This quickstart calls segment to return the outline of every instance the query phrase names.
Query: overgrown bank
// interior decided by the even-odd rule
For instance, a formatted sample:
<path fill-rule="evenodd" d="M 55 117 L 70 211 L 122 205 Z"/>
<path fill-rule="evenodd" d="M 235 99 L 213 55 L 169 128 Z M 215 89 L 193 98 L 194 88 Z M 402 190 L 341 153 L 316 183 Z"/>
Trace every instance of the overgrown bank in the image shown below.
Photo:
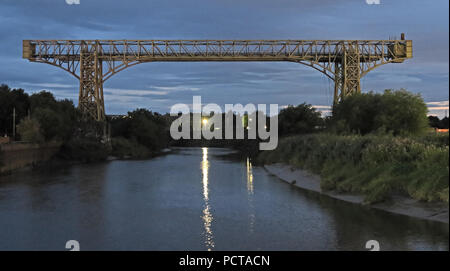
<path fill-rule="evenodd" d="M 408 195 L 415 199 L 426 201 L 443 201 L 448 203 L 449 197 L 449 154 L 448 135 L 434 135 L 412 138 L 375 135 L 339 135 L 323 133 L 290 137 L 281 140 L 277 150 L 264 152 L 259 155 L 258 161 L 262 163 L 276 163 L 280 162 L 310 171 L 321 176 L 321 189 L 326 190 L 335 190 L 341 192 L 359 193 L 365 195 L 366 202 L 372 203 L 384 200 L 393 193 L 400 193 Z"/>
<path fill-rule="evenodd" d="M 387 90 L 383 93 L 370 93 L 357 94 L 347 97 L 332 108 L 332 115 L 324 120 L 322 126 L 318 116 L 314 116 L 315 108 L 302 106 L 289 110 L 298 112 L 297 117 L 290 120 L 284 116 L 288 111 L 280 111 L 280 120 L 287 119 L 283 124 L 292 127 L 301 127 L 297 123 L 313 123 L 301 129 L 297 128 L 287 133 L 280 133 L 281 138 L 277 150 L 262 152 L 258 158 L 260 163 L 283 163 L 321 175 L 320 184 L 322 191 L 332 191 L 361 194 L 365 196 L 365 202 L 372 203 L 383 201 L 393 194 L 403 194 L 418 200 L 448 202 L 449 198 L 449 133 L 439 135 L 432 131 L 430 119 L 427 119 L 427 107 L 421 96 L 402 89 L 397 91 Z"/>

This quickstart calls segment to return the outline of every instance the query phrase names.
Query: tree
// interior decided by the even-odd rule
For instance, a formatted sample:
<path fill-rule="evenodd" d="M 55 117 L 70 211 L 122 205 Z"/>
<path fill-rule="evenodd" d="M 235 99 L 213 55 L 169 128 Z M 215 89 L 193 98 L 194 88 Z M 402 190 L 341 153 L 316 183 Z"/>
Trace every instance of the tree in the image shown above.
<path fill-rule="evenodd" d="M 282 109 L 279 114 L 279 135 L 282 136 L 298 134 L 302 134 L 314 132 L 319 126 L 323 125 L 323 120 L 321 117 L 321 113 L 319 112 L 309 104 L 304 103 L 294 107 L 295 106 L 290 105 L 286 108 Z"/>
<path fill-rule="evenodd" d="M 59 101 L 55 99 L 52 93 L 46 91 L 42 91 L 38 93 L 30 96 L 31 111 L 32 117 L 38 121 L 40 125 L 42 133 L 46 141 L 54 139 L 62 140 L 66 140 L 72 135 L 79 117 L 79 114 L 72 101 L 66 99 Z"/>
<path fill-rule="evenodd" d="M 128 114 L 130 116 L 129 137 L 134 138 L 138 141 L 137 142 L 145 146 L 151 150 L 157 150 L 167 144 L 168 140 L 165 121 L 161 115 L 152 112 L 145 109 L 138 109 Z"/>
<path fill-rule="evenodd" d="M 440 125 L 441 129 L 449 129 L 449 119 L 447 116 L 445 117 L 440 121 Z"/>
<path fill-rule="evenodd" d="M 11 89 L 6 85 L 2 84 L 4 85 L 0 85 L 0 134 L 5 134 L 3 133 L 11 134 L 13 129 L 13 110 L 15 107 L 16 115 L 16 121 L 18 122 L 23 118 L 28 115 L 28 111 L 30 106 L 29 98 L 28 94 L 25 93 L 23 89 Z"/>
<path fill-rule="evenodd" d="M 376 94 L 372 92 L 361 94 L 355 94 L 345 98 L 333 108 L 333 115 L 331 119 L 331 127 L 339 132 L 349 132 L 362 134 L 366 134 L 379 131 L 389 132 L 395 135 L 406 134 L 420 134 L 426 132 L 428 125 L 428 120 L 426 115 L 428 110 L 426 105 L 420 95 L 411 93 L 403 89 L 397 91 L 387 90 L 382 94 Z"/>
<path fill-rule="evenodd" d="M 57 102 L 53 94 L 47 91 L 43 90 L 43 91 L 34 94 L 30 96 L 30 104 L 32 111 L 38 108 L 49 108 L 53 109 L 57 107 Z"/>
<path fill-rule="evenodd" d="M 19 135 L 20 135 L 22 141 L 32 142 L 36 143 L 40 143 L 44 141 L 44 138 L 40 130 L 40 126 L 38 121 L 34 119 L 25 118 L 21 120 L 21 121 L 17 126 L 17 130 Z"/>
<path fill-rule="evenodd" d="M 438 117 L 434 116 L 428 116 L 428 118 L 429 126 L 435 128 L 440 128 L 441 122 L 440 124 L 440 119 Z"/>
<path fill-rule="evenodd" d="M 131 112 L 128 112 L 128 115 L 121 118 L 114 119 L 111 121 L 112 131 L 112 137 L 122 137 L 136 142 L 146 147 L 150 150 L 157 150 L 167 145 L 169 140 L 168 127 L 168 121 L 169 117 L 154 113 L 146 109 L 137 109 Z"/>

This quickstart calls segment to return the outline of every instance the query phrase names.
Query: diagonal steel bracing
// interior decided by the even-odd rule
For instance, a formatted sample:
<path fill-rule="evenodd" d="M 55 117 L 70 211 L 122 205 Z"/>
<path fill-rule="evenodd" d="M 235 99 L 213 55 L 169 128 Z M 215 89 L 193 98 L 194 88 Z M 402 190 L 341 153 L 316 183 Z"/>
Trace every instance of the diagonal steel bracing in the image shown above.
<path fill-rule="evenodd" d="M 336 103 L 347 96 L 361 91 L 360 78 L 376 67 L 389 63 L 400 63 L 407 59 L 412 57 L 412 41 L 404 39 L 404 34 L 401 40 L 23 40 L 23 57 L 33 62 L 47 63 L 61 68 L 71 73 L 80 81 L 79 100 L 79 108 L 87 115 L 101 122 L 105 117 L 103 90 L 103 83 L 116 73 L 134 65 L 147 62 L 168 61 L 287 61 L 299 63 L 309 66 L 323 73 L 335 82 L 335 89 L 334 102 Z"/>

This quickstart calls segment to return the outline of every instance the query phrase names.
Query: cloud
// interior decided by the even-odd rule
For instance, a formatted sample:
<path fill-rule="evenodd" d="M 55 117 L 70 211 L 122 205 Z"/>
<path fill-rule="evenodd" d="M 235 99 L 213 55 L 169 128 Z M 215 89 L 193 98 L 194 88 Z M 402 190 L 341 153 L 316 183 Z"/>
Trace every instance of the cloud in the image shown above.
<path fill-rule="evenodd" d="M 168 92 L 175 91 L 197 91 L 201 89 L 197 87 L 175 86 L 149 86 L 149 88 L 166 91 Z"/>
<path fill-rule="evenodd" d="M 428 102 L 426 103 L 428 107 L 428 115 L 435 116 L 442 118 L 446 116 L 449 110 L 449 101 L 447 100 L 443 100 L 445 101 L 438 101 Z"/>
<path fill-rule="evenodd" d="M 313 108 L 320 109 L 331 109 L 331 106 L 325 105 L 312 105 Z"/>
<path fill-rule="evenodd" d="M 448 100 L 446 101 L 441 101 L 429 102 L 425 103 L 430 107 L 439 106 L 447 106 L 448 109 L 449 105 L 449 102 Z"/>
<path fill-rule="evenodd" d="M 428 115 L 431 116 L 435 116 L 441 118 L 447 116 L 449 109 L 449 102 L 448 100 L 444 100 L 442 101 L 436 101 L 428 102 L 426 103 L 428 107 Z"/>
<path fill-rule="evenodd" d="M 76 85 L 67 84 L 49 83 L 30 83 L 24 82 L 19 84 L 26 86 L 35 87 L 52 88 L 77 88 L 80 86 Z"/>
<path fill-rule="evenodd" d="M 427 108 L 431 111 L 442 110 L 448 110 L 449 109 L 448 105 L 447 107 L 429 107 Z"/>
<path fill-rule="evenodd" d="M 129 89 L 111 88 L 105 88 L 104 91 L 105 95 L 106 93 L 108 94 L 116 96 L 139 96 L 152 95 L 156 95 L 160 96 L 162 95 L 166 95 L 170 92 L 166 91 L 146 90 Z"/>

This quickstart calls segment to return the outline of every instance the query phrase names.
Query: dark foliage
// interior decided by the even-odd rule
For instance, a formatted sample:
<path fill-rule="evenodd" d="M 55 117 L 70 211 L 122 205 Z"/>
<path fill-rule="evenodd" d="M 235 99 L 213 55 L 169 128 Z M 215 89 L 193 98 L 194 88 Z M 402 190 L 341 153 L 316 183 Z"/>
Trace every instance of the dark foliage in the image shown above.
<path fill-rule="evenodd" d="M 323 120 L 321 117 L 321 113 L 319 112 L 309 104 L 304 103 L 297 106 L 291 106 L 291 105 L 286 108 L 281 110 L 279 114 L 279 135 L 282 136 L 311 133 L 315 131 L 323 125 Z"/>
<path fill-rule="evenodd" d="M 361 94 L 356 94 L 348 97 L 333 107 L 333 115 L 330 121 L 330 129 L 339 133 L 357 133 L 362 135 L 375 132 L 386 132 L 395 135 L 417 135 L 426 133 L 428 120 L 426 115 L 428 110 L 426 105 L 420 95 L 413 94 L 405 90 L 392 91 L 387 89 L 383 94 L 376 94 L 372 92 Z"/>

